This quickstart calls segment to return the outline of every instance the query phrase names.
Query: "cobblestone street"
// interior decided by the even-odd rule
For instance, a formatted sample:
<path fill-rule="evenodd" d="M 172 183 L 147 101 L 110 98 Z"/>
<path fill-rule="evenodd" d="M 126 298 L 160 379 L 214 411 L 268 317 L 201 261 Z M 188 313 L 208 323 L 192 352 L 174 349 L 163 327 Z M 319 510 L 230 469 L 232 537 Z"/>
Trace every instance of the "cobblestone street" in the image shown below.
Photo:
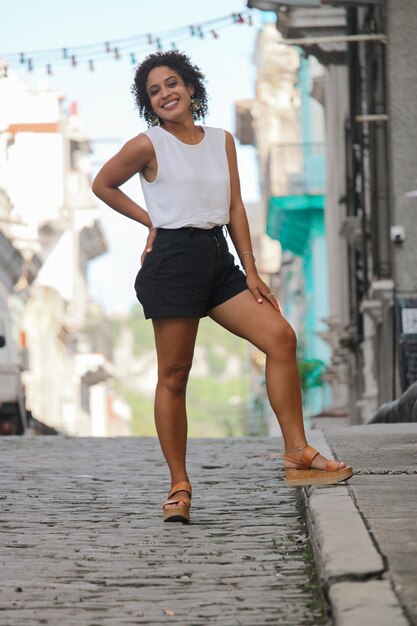
<path fill-rule="evenodd" d="M 296 500 L 296 490 L 287 490 L 278 454 L 282 443 L 276 439 L 189 440 L 189 471 L 194 491 L 190 526 L 162 523 L 161 503 L 170 486 L 156 438 L 81 439 L 58 437 L 40 438 L 8 438 L 0 441 L 2 477 L 1 498 L 1 556 L 0 625 L 7 626 L 50 624 L 87 626 L 138 624 L 196 626 L 209 624 L 225 626 L 255 626 L 266 625 L 311 626 L 323 623 L 314 588 L 311 583 L 303 514 Z"/>

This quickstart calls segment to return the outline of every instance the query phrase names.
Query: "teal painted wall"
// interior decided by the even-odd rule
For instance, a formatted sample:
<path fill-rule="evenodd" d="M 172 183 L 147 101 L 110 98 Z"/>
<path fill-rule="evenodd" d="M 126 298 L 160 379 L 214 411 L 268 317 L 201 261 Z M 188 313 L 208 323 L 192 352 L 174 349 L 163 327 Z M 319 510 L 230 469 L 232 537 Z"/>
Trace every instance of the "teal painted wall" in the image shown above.
<path fill-rule="evenodd" d="M 329 307 L 326 236 L 324 215 L 325 205 L 325 160 L 323 111 L 320 105 L 312 99 L 310 95 L 312 88 L 311 68 L 309 59 L 300 58 L 300 68 L 298 74 L 298 85 L 300 96 L 300 118 L 301 134 L 300 149 L 302 153 L 303 168 L 300 174 L 302 185 L 298 191 L 294 189 L 292 194 L 269 199 L 267 223 L 267 235 L 280 241 L 284 252 L 289 251 L 299 260 L 283 267 L 281 271 L 284 314 L 297 328 L 300 349 L 299 356 L 304 362 L 304 373 L 311 366 L 317 366 L 316 372 L 324 371 L 326 365 L 330 365 L 331 353 L 330 346 L 317 334 L 327 328 L 322 319 L 328 317 Z M 326 383 L 322 386 L 309 389 L 304 396 L 304 411 L 307 423 L 309 417 L 320 412 L 327 406 L 331 405 L 331 389 Z M 314 372 L 308 381 L 315 380 Z"/>
<path fill-rule="evenodd" d="M 304 350 L 303 357 L 308 360 L 317 359 L 328 365 L 331 358 L 331 347 L 316 333 L 325 330 L 326 326 L 322 321 L 328 314 L 329 295 L 328 290 L 327 255 L 325 230 L 324 211 L 309 211 L 309 226 L 308 239 L 302 256 L 305 305 L 303 346 Z M 323 113 L 318 103 L 314 102 L 310 95 L 312 88 L 311 62 L 300 54 L 300 66 L 298 74 L 298 83 L 301 100 L 301 135 L 303 150 L 303 177 L 306 194 L 323 194 L 325 189 L 325 151 L 317 147 L 324 142 Z M 322 388 L 310 389 L 305 398 L 305 413 L 307 418 L 322 411 L 325 406 L 331 404 L 331 395 L 329 386 L 325 384 Z"/>

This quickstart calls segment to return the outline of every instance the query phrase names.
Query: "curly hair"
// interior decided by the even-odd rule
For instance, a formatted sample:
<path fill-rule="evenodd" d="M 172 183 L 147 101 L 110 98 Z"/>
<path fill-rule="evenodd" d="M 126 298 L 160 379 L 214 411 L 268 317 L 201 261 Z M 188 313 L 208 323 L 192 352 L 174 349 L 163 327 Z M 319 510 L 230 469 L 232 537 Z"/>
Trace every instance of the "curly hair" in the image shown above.
<path fill-rule="evenodd" d="M 177 72 L 187 86 L 192 85 L 195 90 L 194 97 L 200 101 L 200 107 L 198 111 L 192 111 L 194 120 L 202 119 L 203 122 L 208 111 L 208 98 L 205 86 L 206 79 L 198 66 L 192 64 L 190 58 L 184 53 L 174 50 L 167 51 L 158 51 L 147 56 L 138 66 L 135 73 L 134 82 L 131 89 L 140 116 L 144 118 L 149 127 L 155 117 L 146 88 L 146 83 L 150 71 L 156 67 L 163 66 L 167 66 Z"/>

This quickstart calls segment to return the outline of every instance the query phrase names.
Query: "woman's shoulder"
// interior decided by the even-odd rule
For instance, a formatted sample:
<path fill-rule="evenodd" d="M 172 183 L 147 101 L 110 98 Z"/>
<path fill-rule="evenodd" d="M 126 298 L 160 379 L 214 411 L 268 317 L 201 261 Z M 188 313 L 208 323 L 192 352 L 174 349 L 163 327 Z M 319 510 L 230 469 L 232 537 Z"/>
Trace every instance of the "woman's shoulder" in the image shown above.
<path fill-rule="evenodd" d="M 158 132 L 159 131 L 159 127 L 157 126 L 150 126 L 150 127 L 143 131 L 136 136 L 139 137 L 143 136 L 151 138 L 155 136 Z"/>
<path fill-rule="evenodd" d="M 228 137 L 232 137 L 231 133 L 225 129 L 220 127 L 214 127 L 202 125 L 203 128 L 205 132 L 206 133 L 223 140 Z"/>
<path fill-rule="evenodd" d="M 223 128 L 219 127 L 215 127 L 204 125 L 203 124 L 201 125 L 205 132 L 212 133 L 223 133 L 223 135 L 226 131 Z"/>
<path fill-rule="evenodd" d="M 226 147 L 233 143 L 234 146 L 234 138 L 231 132 L 223 128 L 219 127 L 213 127 L 203 126 L 205 132 L 213 137 L 218 141 L 226 145 Z"/>
<path fill-rule="evenodd" d="M 149 136 L 144 132 L 140 132 L 140 133 L 128 140 L 124 145 L 122 149 L 124 155 L 136 159 L 140 155 L 149 158 L 153 157 L 154 151 L 153 142 L 151 141 Z"/>

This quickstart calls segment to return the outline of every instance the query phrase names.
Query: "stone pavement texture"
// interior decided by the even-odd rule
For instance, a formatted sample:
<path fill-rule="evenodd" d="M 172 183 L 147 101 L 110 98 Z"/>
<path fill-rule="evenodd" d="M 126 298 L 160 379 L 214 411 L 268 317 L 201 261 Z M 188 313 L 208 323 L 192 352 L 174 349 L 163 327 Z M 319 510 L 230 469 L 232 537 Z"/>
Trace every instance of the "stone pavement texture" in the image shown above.
<path fill-rule="evenodd" d="M 417 423 L 400 423 L 396 424 L 379 424 L 330 430 L 324 433 L 331 450 L 336 458 L 347 461 L 354 466 L 355 474 L 348 483 L 330 487 L 316 487 L 303 490 L 306 503 L 310 534 L 323 588 L 330 602 L 334 626 L 417 626 Z M 320 450 L 326 450 L 326 443 L 318 432 L 315 436 Z"/>
<path fill-rule="evenodd" d="M 235 626 L 314 626 L 324 623 L 311 579 L 306 534 L 299 490 L 289 490 L 284 485 L 282 465 L 278 466 L 279 440 L 265 438 L 210 440 L 189 440 L 189 470 L 194 489 L 191 525 L 162 524 L 161 503 L 169 489 L 168 476 L 156 438 L 74 439 L 60 437 L 12 438 L 0 439 L 1 488 L 0 493 L 0 626 L 72 625 L 83 626 L 123 626 L 131 624 L 198 626 L 202 625 Z"/>

